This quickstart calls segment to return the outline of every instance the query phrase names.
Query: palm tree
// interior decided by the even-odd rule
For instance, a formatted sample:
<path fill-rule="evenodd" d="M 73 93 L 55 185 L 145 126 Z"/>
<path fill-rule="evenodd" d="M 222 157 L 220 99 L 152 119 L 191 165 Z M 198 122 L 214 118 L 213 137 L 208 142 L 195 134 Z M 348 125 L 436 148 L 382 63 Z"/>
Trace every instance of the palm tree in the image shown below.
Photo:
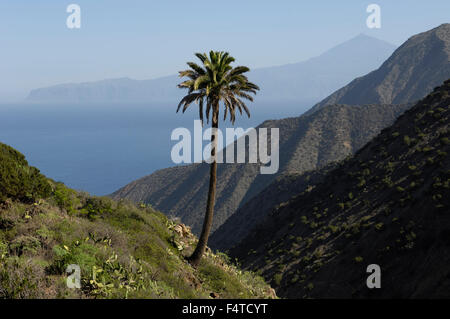
<path fill-rule="evenodd" d="M 177 113 L 182 108 L 183 114 L 194 101 L 199 105 L 199 114 L 202 125 L 204 116 L 204 106 L 206 106 L 206 117 L 208 125 L 211 112 L 212 111 L 211 125 L 212 129 L 211 136 L 211 156 L 209 188 L 206 209 L 202 231 L 194 253 L 187 259 L 194 267 L 198 265 L 206 248 L 207 243 L 213 219 L 215 199 L 217 166 L 216 158 L 217 148 L 217 133 L 219 117 L 220 102 L 224 107 L 224 122 L 229 112 L 231 121 L 233 125 L 235 121 L 235 111 L 237 108 L 242 116 L 243 110 L 250 118 L 250 112 L 242 99 L 253 101 L 253 97 L 249 94 L 255 94 L 260 87 L 248 81 L 248 78 L 243 74 L 251 70 L 247 67 L 243 66 L 232 67 L 230 64 L 236 60 L 226 52 L 210 51 L 209 56 L 205 53 L 195 53 L 196 57 L 201 61 L 201 66 L 193 62 L 187 62 L 190 69 L 178 72 L 180 77 L 187 77 L 188 79 L 177 86 L 180 88 L 188 89 L 188 93 L 180 102 L 177 109 Z"/>

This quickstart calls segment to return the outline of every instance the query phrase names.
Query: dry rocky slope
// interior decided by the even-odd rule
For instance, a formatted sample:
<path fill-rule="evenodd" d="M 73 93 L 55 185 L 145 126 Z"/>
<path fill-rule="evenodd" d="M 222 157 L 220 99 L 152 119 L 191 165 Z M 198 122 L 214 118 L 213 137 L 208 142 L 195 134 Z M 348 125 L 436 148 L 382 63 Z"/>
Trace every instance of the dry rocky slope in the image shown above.
<path fill-rule="evenodd" d="M 257 270 L 272 283 L 280 297 L 297 298 L 307 297 L 320 298 L 360 297 L 365 298 L 417 298 L 450 297 L 450 143 L 450 79 L 397 119 L 394 125 L 384 130 L 351 158 L 345 160 L 323 178 L 321 182 L 301 192 L 282 205 L 274 208 L 265 221 L 252 231 L 238 246 L 231 250 L 231 256 L 238 258 L 245 268 Z M 366 285 L 366 267 L 370 264 L 378 264 L 381 268 L 381 289 L 368 289 Z"/>
<path fill-rule="evenodd" d="M 217 198 L 215 210 L 214 230 L 224 223 L 239 207 L 261 191 L 273 181 L 281 173 L 299 173 L 321 167 L 331 162 L 343 159 L 350 153 L 356 151 L 383 128 L 393 123 L 396 117 L 406 109 L 409 105 L 369 105 L 361 107 L 353 107 L 342 105 L 334 105 L 326 108 L 312 115 L 265 122 L 259 127 L 277 127 L 280 131 L 280 168 L 278 174 L 270 175 L 260 175 L 259 164 L 220 164 L 218 171 Z M 131 183 L 113 194 L 113 198 L 117 199 L 124 198 L 137 202 L 151 203 L 156 208 L 167 213 L 181 218 L 184 223 L 191 225 L 194 233 L 198 233 L 201 228 L 205 207 L 209 177 L 209 164 L 196 164 L 165 169 Z"/>
<path fill-rule="evenodd" d="M 313 112 L 297 117 L 261 123 L 260 127 L 278 127 L 280 131 L 280 170 L 275 175 L 260 175 L 258 164 L 219 164 L 216 210 L 213 231 L 215 231 L 249 201 L 282 175 L 300 174 L 342 159 L 356 151 L 385 127 L 389 125 L 414 102 L 432 90 L 432 83 L 442 83 L 450 73 L 448 55 L 450 40 L 448 36 L 449 25 L 445 24 L 437 28 L 413 37 L 395 51 L 379 70 L 370 73 L 367 77 L 372 77 L 376 74 L 376 80 L 382 83 L 391 83 L 392 96 L 397 92 L 403 92 L 401 101 L 406 104 L 380 104 L 380 99 L 376 99 L 376 104 L 367 105 L 372 100 L 368 97 L 378 94 L 380 87 L 372 87 L 372 91 L 365 89 L 367 100 L 361 99 L 359 105 L 351 105 L 322 103 L 315 107 Z M 191 226 L 194 233 L 198 234 L 201 228 L 206 200 L 209 175 L 208 165 L 204 164 L 197 164 L 163 169 L 129 184 L 112 194 L 115 199 L 126 198 L 136 202 L 146 202 L 167 213 L 181 218 L 183 222 Z M 222 234 L 213 234 L 211 241 L 212 247 L 228 248 L 245 235 L 245 228 L 250 229 L 253 225 L 241 227 L 244 232 L 239 231 L 230 236 L 231 241 L 220 245 L 221 240 L 215 238 L 227 238 L 228 231 Z M 365 78 L 354 81 L 341 90 L 353 92 L 359 88 L 350 90 L 354 82 Z M 401 70 L 393 81 L 393 73 L 381 70 Z M 253 220 L 261 220 L 267 210 L 263 210 L 260 217 L 252 216 Z M 239 226 L 235 224 L 227 227 L 235 228 Z M 354 100 L 349 100 L 347 104 L 353 104 Z M 427 69 L 435 70 L 430 74 Z M 396 103 L 399 99 L 390 99 Z"/>

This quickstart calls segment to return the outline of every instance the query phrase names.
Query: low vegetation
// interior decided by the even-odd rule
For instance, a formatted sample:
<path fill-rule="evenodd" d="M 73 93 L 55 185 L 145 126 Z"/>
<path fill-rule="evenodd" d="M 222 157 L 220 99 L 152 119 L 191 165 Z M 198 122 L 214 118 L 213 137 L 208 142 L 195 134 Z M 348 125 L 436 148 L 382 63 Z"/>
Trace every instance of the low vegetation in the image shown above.
<path fill-rule="evenodd" d="M 268 298 L 275 297 L 273 290 L 258 276 L 250 272 L 242 271 L 223 254 L 214 254 L 209 250 L 196 270 L 185 261 L 185 256 L 190 254 L 197 240 L 188 227 L 170 220 L 161 213 L 144 204 L 137 206 L 125 201 L 117 201 L 104 197 L 94 197 L 72 190 L 61 184 L 46 179 L 37 169 L 28 166 L 22 154 L 0 143 L 0 185 L 0 298 L 211 298 Z M 78 265 L 81 270 L 81 289 L 67 288 L 68 265 Z"/>

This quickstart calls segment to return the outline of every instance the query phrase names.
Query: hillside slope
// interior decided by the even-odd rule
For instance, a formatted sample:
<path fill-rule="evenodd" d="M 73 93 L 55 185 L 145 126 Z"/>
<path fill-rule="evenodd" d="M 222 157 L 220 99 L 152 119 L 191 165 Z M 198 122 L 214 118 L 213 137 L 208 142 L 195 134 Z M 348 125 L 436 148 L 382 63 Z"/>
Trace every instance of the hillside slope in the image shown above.
<path fill-rule="evenodd" d="M 162 214 L 145 205 L 137 207 L 125 201 L 115 202 L 109 198 L 95 197 L 73 191 L 62 184 L 48 180 L 36 169 L 29 166 L 22 154 L 8 146 L 0 144 L 0 298 L 210 298 L 276 298 L 273 290 L 259 277 L 249 272 L 243 272 L 230 263 L 226 255 L 214 254 L 209 250 L 198 268 L 194 269 L 183 258 L 191 253 L 197 240 L 188 227 L 173 222 Z M 81 289 L 69 289 L 66 284 L 66 268 L 72 264 L 79 265 L 81 272 Z"/>
<path fill-rule="evenodd" d="M 223 224 L 238 208 L 265 188 L 279 175 L 290 173 L 300 173 L 323 166 L 333 161 L 340 160 L 361 147 L 382 129 L 392 123 L 410 105 L 369 105 L 358 107 L 339 105 L 332 105 L 311 115 L 265 122 L 258 127 L 279 128 L 280 139 L 279 144 L 280 168 L 277 174 L 269 175 L 260 175 L 259 164 L 219 164 L 213 231 Z M 209 166 L 205 164 L 194 164 L 160 170 L 152 174 L 131 183 L 112 194 L 115 199 L 125 198 L 137 203 L 141 202 L 150 203 L 156 208 L 168 214 L 181 218 L 182 222 L 191 226 L 194 233 L 198 234 L 202 224 L 209 180 Z"/>
<path fill-rule="evenodd" d="M 396 122 L 363 147 L 355 156 L 343 162 L 325 177 L 322 182 L 298 194 L 276 209 L 231 252 L 232 256 L 239 258 L 245 267 L 259 271 L 275 286 L 279 296 L 291 298 L 311 297 L 316 298 L 368 297 L 381 298 L 421 298 L 450 297 L 450 211 L 450 79 L 444 84 L 402 115 Z M 370 290 L 366 286 L 366 267 L 370 264 L 378 264 L 381 268 L 381 289 Z"/>
<path fill-rule="evenodd" d="M 218 228 L 211 236 L 208 243 L 211 248 L 222 251 L 226 251 L 233 247 L 246 237 L 252 230 L 255 226 L 264 221 L 266 216 L 270 214 L 275 207 L 282 205 L 294 195 L 322 181 L 327 172 L 336 166 L 334 162 L 322 168 L 301 173 L 289 173 L 279 176 L 263 190 L 243 205 Z"/>
<path fill-rule="evenodd" d="M 378 69 L 362 77 L 355 79 L 351 83 L 335 92 L 316 105 L 308 112 L 311 113 L 327 105 L 339 103 L 343 104 L 356 105 L 373 103 L 378 104 L 394 104 L 414 102 L 424 97 L 436 86 L 440 85 L 450 75 L 450 24 L 445 24 L 426 32 L 413 36 L 395 51 L 389 59 Z"/>

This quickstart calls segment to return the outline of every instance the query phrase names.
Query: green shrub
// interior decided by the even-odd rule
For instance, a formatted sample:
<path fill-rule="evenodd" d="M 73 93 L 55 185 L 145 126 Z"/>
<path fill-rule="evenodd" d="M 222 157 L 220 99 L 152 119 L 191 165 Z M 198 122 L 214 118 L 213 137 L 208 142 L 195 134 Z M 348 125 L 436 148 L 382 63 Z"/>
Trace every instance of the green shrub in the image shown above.
<path fill-rule="evenodd" d="M 9 249 L 17 255 L 21 255 L 27 253 L 35 254 L 37 251 L 41 246 L 41 245 L 40 241 L 36 238 L 32 236 L 20 236 L 11 242 Z"/>
<path fill-rule="evenodd" d="M 5 200 L 8 198 L 25 202 L 31 202 L 36 200 L 36 199 L 49 197 L 51 193 L 51 188 L 46 178 L 41 174 L 37 168 L 29 166 L 24 155 L 7 145 L 0 143 L 0 201 Z"/>
<path fill-rule="evenodd" d="M 5 243 L 1 241 L 0 242 L 0 261 L 4 259 L 8 256 L 8 245 Z"/>
<path fill-rule="evenodd" d="M 333 233 L 335 233 L 339 231 L 339 227 L 334 225 L 330 225 L 332 224 L 328 225 L 329 230 Z"/>
<path fill-rule="evenodd" d="M 212 290 L 220 295 L 224 298 L 226 298 L 234 295 L 235 296 L 242 292 L 242 283 L 235 277 L 231 276 L 231 274 L 222 268 L 217 266 L 206 260 L 202 260 L 202 261 L 198 269 L 199 274 L 202 279 Z M 250 297 L 244 295 L 241 297 Z"/>
<path fill-rule="evenodd" d="M 411 142 L 411 138 L 407 135 L 405 135 L 404 138 L 404 143 L 408 146 L 410 146 Z"/>
<path fill-rule="evenodd" d="M 392 181 L 390 176 L 385 176 L 382 181 L 385 186 L 389 188 L 393 187 L 394 185 L 394 183 Z"/>
<path fill-rule="evenodd" d="M 55 200 L 57 204 L 61 209 L 65 209 L 67 212 L 72 213 L 75 211 L 77 205 L 80 205 L 80 201 L 77 197 L 77 193 L 75 191 L 68 188 L 62 183 L 57 183 L 55 187 L 55 189 L 53 193 L 53 197 Z"/>
<path fill-rule="evenodd" d="M 358 256 L 354 258 L 354 261 L 357 263 L 359 263 L 363 261 L 363 257 L 359 256 Z"/>
<path fill-rule="evenodd" d="M 92 267 L 99 263 L 96 257 L 99 253 L 98 248 L 87 242 L 83 241 L 84 242 L 78 241 L 69 246 L 63 245 L 55 245 L 53 248 L 53 252 L 55 256 L 53 263 L 49 269 L 50 272 L 54 274 L 64 274 L 67 266 L 71 264 L 76 264 L 81 267 L 82 273 L 86 273 L 90 271 Z"/>
<path fill-rule="evenodd" d="M 450 143 L 450 142 L 449 138 L 445 137 L 444 137 L 440 139 L 440 142 L 444 145 L 449 145 Z"/>
<path fill-rule="evenodd" d="M 278 286 L 282 283 L 281 282 L 283 275 L 280 273 L 278 273 L 274 275 L 273 279 L 276 286 Z"/>
<path fill-rule="evenodd" d="M 87 217 L 91 220 L 106 214 L 111 214 L 113 210 L 113 203 L 111 199 L 104 197 L 91 197 L 87 199 L 85 204 L 82 209 L 82 212 L 87 215 Z"/>

